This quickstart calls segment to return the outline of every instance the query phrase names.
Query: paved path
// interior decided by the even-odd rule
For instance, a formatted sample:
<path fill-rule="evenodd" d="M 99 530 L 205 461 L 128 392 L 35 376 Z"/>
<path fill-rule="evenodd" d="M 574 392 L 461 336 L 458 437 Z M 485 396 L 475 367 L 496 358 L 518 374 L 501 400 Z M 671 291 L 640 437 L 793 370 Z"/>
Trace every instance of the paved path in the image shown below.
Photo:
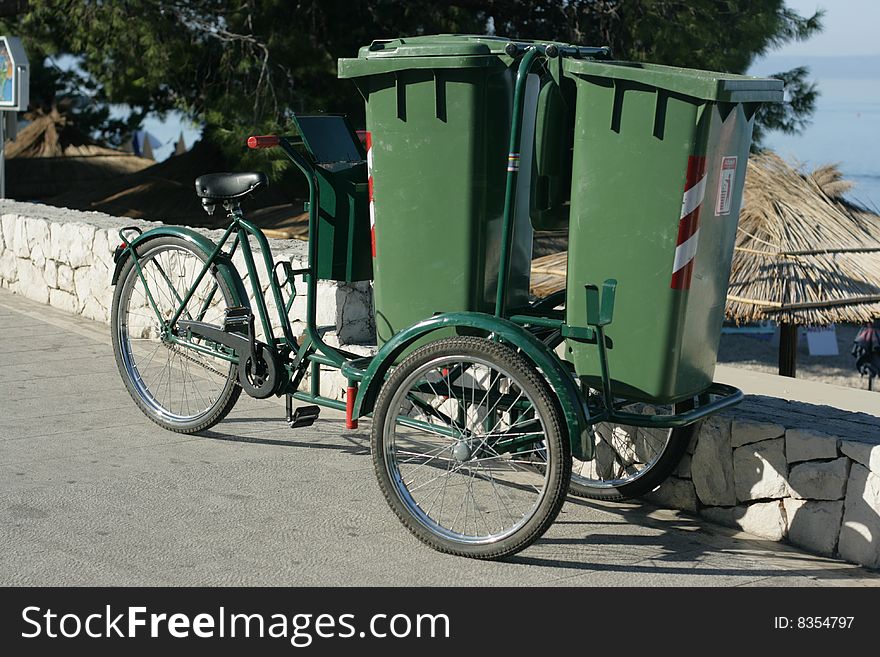
<path fill-rule="evenodd" d="M 203 436 L 184 436 L 163 430 L 145 419 L 130 399 L 116 371 L 107 326 L 77 318 L 0 290 L 0 531 L 0 585 L 337 585 L 772 586 L 880 586 L 880 574 L 704 523 L 698 519 L 640 504 L 601 504 L 570 500 L 545 538 L 505 563 L 486 563 L 442 555 L 420 544 L 401 526 L 386 505 L 375 482 L 368 453 L 368 422 L 347 433 L 336 414 L 325 410 L 313 428 L 292 431 L 283 423 L 283 403 L 243 398 L 227 419 Z"/>

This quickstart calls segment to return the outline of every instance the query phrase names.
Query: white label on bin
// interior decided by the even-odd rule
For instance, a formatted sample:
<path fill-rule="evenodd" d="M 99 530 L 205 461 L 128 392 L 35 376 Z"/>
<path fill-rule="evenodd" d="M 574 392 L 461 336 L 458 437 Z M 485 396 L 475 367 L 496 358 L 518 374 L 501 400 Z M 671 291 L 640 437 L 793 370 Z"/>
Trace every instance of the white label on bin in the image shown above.
<path fill-rule="evenodd" d="M 725 156 L 722 160 L 716 197 L 715 216 L 730 215 L 735 182 L 737 163 L 737 156 Z"/>

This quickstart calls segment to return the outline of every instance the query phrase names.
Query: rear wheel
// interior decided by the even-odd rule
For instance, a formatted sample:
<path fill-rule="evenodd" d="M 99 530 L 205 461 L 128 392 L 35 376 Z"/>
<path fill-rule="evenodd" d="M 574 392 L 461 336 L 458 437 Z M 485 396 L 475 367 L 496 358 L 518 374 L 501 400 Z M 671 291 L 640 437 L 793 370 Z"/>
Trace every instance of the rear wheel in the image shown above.
<path fill-rule="evenodd" d="M 481 338 L 459 337 L 438 340 L 415 351 L 398 366 L 382 388 L 373 413 L 372 432 L 372 457 L 383 495 L 406 527 L 423 542 L 443 552 L 483 559 L 500 559 L 522 550 L 543 534 L 559 512 L 567 489 L 571 463 L 568 441 L 563 438 L 561 419 L 547 386 L 534 367 L 509 347 Z"/>
<path fill-rule="evenodd" d="M 115 290 L 111 315 L 112 340 L 117 365 L 125 385 L 136 404 L 152 421 L 167 429 L 183 433 L 193 433 L 209 428 L 225 417 L 240 396 L 241 388 L 236 384 L 237 366 L 229 361 L 173 342 L 164 323 L 171 319 L 201 271 L 207 256 L 185 239 L 169 236 L 147 241 L 138 247 L 138 261 L 143 280 L 132 257 L 123 269 Z M 234 296 L 222 277 L 209 270 L 196 288 L 181 317 L 222 326 L 226 309 L 233 304 Z"/>
<path fill-rule="evenodd" d="M 594 458 L 588 461 L 573 460 L 570 493 L 579 497 L 616 501 L 642 496 L 656 488 L 675 470 L 699 424 L 693 424 L 683 428 L 663 429 L 605 422 L 594 425 L 595 447 Z M 650 414 L 667 414 L 683 412 L 693 407 L 691 401 L 674 405 L 660 406 L 642 403 L 634 403 L 619 410 L 633 413 Z"/>

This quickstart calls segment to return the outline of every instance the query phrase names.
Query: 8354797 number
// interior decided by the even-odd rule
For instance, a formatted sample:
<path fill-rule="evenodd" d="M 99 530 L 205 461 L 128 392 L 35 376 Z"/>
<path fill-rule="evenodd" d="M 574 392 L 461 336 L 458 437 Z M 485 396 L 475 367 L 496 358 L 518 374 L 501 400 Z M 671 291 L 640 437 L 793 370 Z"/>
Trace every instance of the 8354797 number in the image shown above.
<path fill-rule="evenodd" d="M 796 617 L 776 616 L 774 619 L 774 629 L 850 629 L 854 621 L 854 616 L 800 616 Z"/>

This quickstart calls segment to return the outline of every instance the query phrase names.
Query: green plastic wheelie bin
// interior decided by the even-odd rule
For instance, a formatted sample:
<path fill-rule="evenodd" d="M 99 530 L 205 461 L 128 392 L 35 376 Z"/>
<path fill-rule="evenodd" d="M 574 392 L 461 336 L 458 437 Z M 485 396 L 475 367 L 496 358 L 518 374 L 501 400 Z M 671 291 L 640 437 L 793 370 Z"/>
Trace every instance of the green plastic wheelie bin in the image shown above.
<path fill-rule="evenodd" d="M 566 303 L 568 324 L 583 324 L 586 313 L 585 285 L 616 279 L 618 283 L 613 323 L 607 327 L 609 370 L 615 395 L 666 403 L 693 397 L 712 384 L 755 113 L 761 103 L 782 101 L 782 81 L 647 64 L 611 61 L 603 62 L 568 59 L 563 69 L 577 87 L 573 156 Z M 566 356 L 589 385 L 599 387 L 600 369 L 595 345 L 572 337 L 566 341 Z"/>
<path fill-rule="evenodd" d="M 381 345 L 395 333 L 437 313 L 456 311 L 492 311 L 495 302 L 513 94 L 517 61 L 505 53 L 509 39 L 462 35 L 438 35 L 375 41 L 359 50 L 358 57 L 338 60 L 338 77 L 353 79 L 366 102 L 375 309 L 378 341 Z M 509 306 L 527 304 L 533 230 L 529 219 L 531 175 L 521 175 L 515 221 L 508 298 Z M 525 171 L 534 160 L 536 116 L 540 115 L 539 131 L 557 126 L 553 118 L 560 110 L 559 98 L 541 89 L 553 83 L 547 70 L 529 77 L 520 168 Z M 544 166 L 550 157 L 543 155 L 541 185 L 548 190 L 559 190 L 562 169 Z M 556 132 L 538 141 L 541 154 L 562 144 Z M 558 193 L 543 193 L 540 209 L 549 216 Z"/>

